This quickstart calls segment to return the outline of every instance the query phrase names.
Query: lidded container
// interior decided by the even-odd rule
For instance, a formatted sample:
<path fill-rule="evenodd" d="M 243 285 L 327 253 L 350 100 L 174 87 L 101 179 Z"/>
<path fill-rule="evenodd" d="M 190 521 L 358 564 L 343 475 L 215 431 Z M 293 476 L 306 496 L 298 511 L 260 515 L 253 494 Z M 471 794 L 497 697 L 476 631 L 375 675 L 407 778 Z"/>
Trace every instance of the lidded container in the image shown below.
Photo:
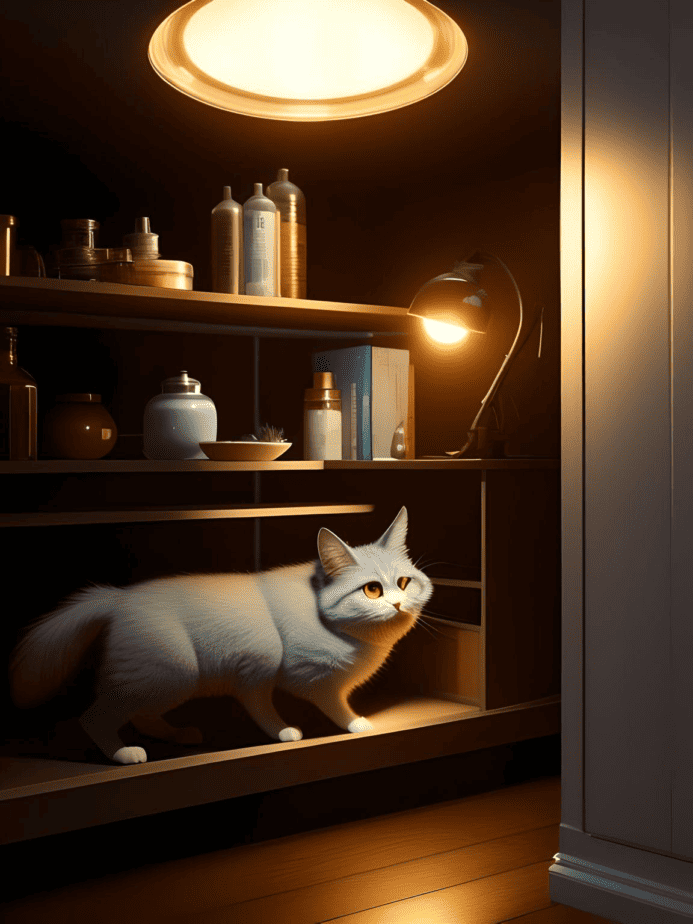
<path fill-rule="evenodd" d="M 245 294 L 272 297 L 276 296 L 279 286 L 279 279 L 277 261 L 277 210 L 275 204 L 263 194 L 263 185 L 257 182 L 254 186 L 254 195 L 245 202 L 243 208 L 244 238 L 244 260 Z"/>
<path fill-rule="evenodd" d="M 207 441 L 214 442 L 217 436 L 217 413 L 213 401 L 201 393 L 201 385 L 199 381 L 189 377 L 186 370 L 162 382 L 162 393 L 150 399 L 145 408 L 144 417 L 144 435 L 143 450 L 146 457 L 151 460 L 181 460 L 208 459 L 198 443 Z"/>
<path fill-rule="evenodd" d="M 267 197 L 275 203 L 280 221 L 280 286 L 282 296 L 297 298 L 306 298 L 307 286 L 306 255 L 306 201 L 303 193 L 298 186 L 288 180 L 288 168 L 280 168 L 278 172 L 276 181 L 267 187 Z"/>
<path fill-rule="evenodd" d="M 44 421 L 43 432 L 43 449 L 49 457 L 61 459 L 100 459 L 109 453 L 115 445 L 117 437 L 117 427 L 109 412 L 101 403 L 101 395 L 92 393 L 70 393 L 56 396 L 56 405 L 49 410 Z"/>
<path fill-rule="evenodd" d="M 305 390 L 304 397 L 304 460 L 342 460 L 342 424 L 341 393 L 335 386 L 333 372 L 315 372 L 313 376 L 313 387 Z"/>
<path fill-rule="evenodd" d="M 243 231 L 243 205 L 233 200 L 230 186 L 224 186 L 223 199 L 211 212 L 211 235 L 212 291 L 233 294 L 245 294 Z"/>
<path fill-rule="evenodd" d="M 130 255 L 130 262 L 108 262 L 101 269 L 100 277 L 101 281 L 117 282 L 122 284 L 169 288 L 191 291 L 193 287 L 193 268 L 191 264 L 180 260 L 162 259 L 159 250 L 159 235 L 152 232 L 149 217 L 138 217 L 135 222 L 135 230 L 123 236 L 126 250 Z"/>

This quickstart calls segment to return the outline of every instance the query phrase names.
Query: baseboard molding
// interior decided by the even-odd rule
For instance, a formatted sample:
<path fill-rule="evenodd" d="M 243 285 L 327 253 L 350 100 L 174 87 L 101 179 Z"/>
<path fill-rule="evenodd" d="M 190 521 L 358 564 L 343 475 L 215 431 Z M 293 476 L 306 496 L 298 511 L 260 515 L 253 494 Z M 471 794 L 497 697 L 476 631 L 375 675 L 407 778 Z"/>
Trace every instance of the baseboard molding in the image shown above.
<path fill-rule="evenodd" d="M 552 900 L 594 914 L 606 917 L 623 924 L 651 924 L 655 921 L 659 924 L 690 924 L 693 920 L 693 893 L 622 872 L 576 857 L 560 853 L 554 856 L 555 863 L 549 868 L 550 895 Z"/>

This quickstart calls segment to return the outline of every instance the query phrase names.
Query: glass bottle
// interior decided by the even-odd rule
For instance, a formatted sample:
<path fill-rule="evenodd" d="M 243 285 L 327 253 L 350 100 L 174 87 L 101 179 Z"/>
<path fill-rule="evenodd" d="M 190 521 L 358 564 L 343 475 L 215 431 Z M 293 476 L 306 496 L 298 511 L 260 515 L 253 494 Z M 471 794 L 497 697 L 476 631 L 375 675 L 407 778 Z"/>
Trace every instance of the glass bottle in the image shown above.
<path fill-rule="evenodd" d="M 37 393 L 36 382 L 31 376 L 18 366 L 16 345 L 17 335 L 17 327 L 0 327 L 0 460 L 24 461 L 37 459 Z"/>

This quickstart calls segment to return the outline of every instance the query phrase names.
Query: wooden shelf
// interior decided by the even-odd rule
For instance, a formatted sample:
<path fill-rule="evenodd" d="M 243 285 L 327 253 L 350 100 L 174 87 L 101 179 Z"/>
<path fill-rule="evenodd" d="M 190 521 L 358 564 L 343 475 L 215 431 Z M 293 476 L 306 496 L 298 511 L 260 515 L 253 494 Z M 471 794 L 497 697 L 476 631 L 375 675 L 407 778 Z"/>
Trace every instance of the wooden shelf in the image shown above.
<path fill-rule="evenodd" d="M 269 299 L 257 296 L 224 294 L 77 280 L 1 277 L 0 282 L 0 321 L 5 324 L 19 324 L 184 331 L 192 332 L 288 336 L 288 329 L 308 335 L 315 333 L 336 332 L 367 336 L 371 333 L 408 333 L 411 322 L 407 308 L 377 306 L 279 297 Z"/>
<path fill-rule="evenodd" d="M 479 708 L 432 697 L 388 695 L 381 696 L 366 713 L 375 730 L 357 735 L 342 733 L 285 743 L 270 743 L 232 750 L 208 751 L 196 747 L 193 753 L 138 765 L 121 766 L 8 754 L 11 745 L 3 746 L 0 762 L 0 843 L 10 843 L 148 814 L 172 810 L 344 775 L 553 734 L 560 729 L 560 700 L 558 696 L 482 713 Z"/>
<path fill-rule="evenodd" d="M 560 464 L 558 459 L 523 459 L 485 460 L 478 459 L 361 461 L 306 461 L 244 462 L 216 462 L 204 460 L 177 461 L 123 460 L 40 460 L 28 462 L 0 462 L 0 474 L 20 474 L 123 473 L 172 472 L 266 471 L 367 469 L 372 470 L 385 469 L 420 470 L 489 470 L 558 469 Z"/>
<path fill-rule="evenodd" d="M 11 527 L 75 525 L 205 519 L 252 518 L 370 513 L 376 508 L 371 504 L 338 504 L 332 505 L 320 503 L 294 504 L 258 504 L 220 506 L 216 505 L 148 507 L 108 510 L 88 510 L 21 512 L 12 514 L 0 514 L 0 527 Z"/>

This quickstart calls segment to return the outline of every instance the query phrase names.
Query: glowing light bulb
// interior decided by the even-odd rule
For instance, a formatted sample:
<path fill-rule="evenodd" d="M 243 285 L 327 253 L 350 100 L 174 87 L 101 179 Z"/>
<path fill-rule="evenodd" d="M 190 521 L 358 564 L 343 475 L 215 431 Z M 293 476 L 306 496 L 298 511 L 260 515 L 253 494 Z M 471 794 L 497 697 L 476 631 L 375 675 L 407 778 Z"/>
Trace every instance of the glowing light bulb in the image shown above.
<path fill-rule="evenodd" d="M 468 336 L 469 330 L 466 328 L 426 318 L 423 322 L 424 329 L 431 338 L 437 342 L 447 344 L 453 344 L 461 341 Z"/>

